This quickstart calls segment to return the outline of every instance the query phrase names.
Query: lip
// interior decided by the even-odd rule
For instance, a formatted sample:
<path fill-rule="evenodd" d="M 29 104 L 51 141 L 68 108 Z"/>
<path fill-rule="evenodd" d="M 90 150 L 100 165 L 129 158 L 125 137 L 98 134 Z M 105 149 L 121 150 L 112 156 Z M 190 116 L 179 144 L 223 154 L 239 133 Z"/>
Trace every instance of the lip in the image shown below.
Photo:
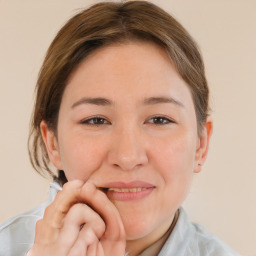
<path fill-rule="evenodd" d="M 117 181 L 119 182 L 112 182 L 104 184 L 101 188 L 106 194 L 110 200 L 121 201 L 134 201 L 143 199 L 151 194 L 151 192 L 155 189 L 154 185 L 143 181 L 139 181 L 125 182 Z M 132 189 L 128 193 L 127 189 Z M 139 189 L 135 192 L 134 189 Z M 117 188 L 117 191 L 113 190 Z M 123 189 L 125 190 L 123 191 L 119 191 Z M 111 187 L 111 190 L 107 190 L 110 189 Z"/>

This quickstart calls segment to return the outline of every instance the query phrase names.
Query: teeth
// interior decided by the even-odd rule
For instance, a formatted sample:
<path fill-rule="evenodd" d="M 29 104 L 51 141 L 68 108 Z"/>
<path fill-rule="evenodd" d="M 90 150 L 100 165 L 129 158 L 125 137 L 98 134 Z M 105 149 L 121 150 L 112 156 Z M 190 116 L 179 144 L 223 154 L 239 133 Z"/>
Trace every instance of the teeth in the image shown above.
<path fill-rule="evenodd" d="M 121 192 L 139 192 L 144 191 L 147 189 L 145 188 L 108 188 L 108 191 Z"/>

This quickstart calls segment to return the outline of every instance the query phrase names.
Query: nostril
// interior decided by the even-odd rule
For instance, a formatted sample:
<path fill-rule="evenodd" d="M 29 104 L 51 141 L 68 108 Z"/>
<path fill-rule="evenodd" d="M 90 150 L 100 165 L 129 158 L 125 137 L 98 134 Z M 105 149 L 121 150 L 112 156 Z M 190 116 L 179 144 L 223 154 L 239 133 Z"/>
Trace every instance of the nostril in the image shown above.
<path fill-rule="evenodd" d="M 125 140 L 123 137 L 118 139 L 120 140 L 112 144 L 112 146 L 109 152 L 108 153 L 108 164 L 117 169 L 128 171 L 137 168 L 141 167 L 148 163 L 148 158 L 146 150 L 142 143 L 139 143 L 138 139 L 135 142 L 135 138 L 131 139 L 130 139 L 126 137 Z"/>

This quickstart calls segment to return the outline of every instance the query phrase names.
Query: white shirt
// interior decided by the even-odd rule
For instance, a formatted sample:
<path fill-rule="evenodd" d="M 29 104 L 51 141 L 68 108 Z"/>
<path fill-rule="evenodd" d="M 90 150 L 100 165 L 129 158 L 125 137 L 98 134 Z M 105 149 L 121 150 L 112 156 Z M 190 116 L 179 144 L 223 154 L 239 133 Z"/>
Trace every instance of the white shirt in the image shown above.
<path fill-rule="evenodd" d="M 225 244 L 216 236 L 208 232 L 200 225 L 191 223 L 184 210 L 180 207 L 180 212 L 178 220 L 172 232 L 162 248 L 158 256 L 238 256 L 238 254 L 236 253 Z M 53 201 L 58 191 L 62 189 L 58 183 L 54 182 L 50 184 L 50 189 L 48 198 L 46 202 L 27 212 L 16 216 L 0 225 L 0 256 L 25 256 L 31 247 L 33 246 L 35 233 L 35 226 L 37 221 L 42 218 L 46 207 Z M 154 245 L 151 247 L 146 249 L 140 256 L 156 256 L 149 253 L 153 251 Z"/>

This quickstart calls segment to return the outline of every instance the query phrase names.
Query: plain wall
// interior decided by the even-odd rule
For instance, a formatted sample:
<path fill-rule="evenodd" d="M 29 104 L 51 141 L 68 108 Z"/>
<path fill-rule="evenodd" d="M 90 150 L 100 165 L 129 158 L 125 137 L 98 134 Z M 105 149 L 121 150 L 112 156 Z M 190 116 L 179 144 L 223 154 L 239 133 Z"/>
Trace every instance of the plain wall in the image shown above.
<path fill-rule="evenodd" d="M 256 17 L 256 1 L 251 0 L 164 0 L 155 2 L 172 14 L 186 27 L 199 44 L 205 61 L 207 75 L 211 92 L 211 103 L 214 122 L 214 129 L 208 159 L 201 174 L 197 174 L 190 194 L 184 205 L 192 220 L 200 223 L 205 226 L 208 230 L 217 234 L 235 249 L 243 255 L 256 256 L 256 154 Z M 47 49 L 55 34 L 69 17 L 76 13 L 80 9 L 98 1 L 74 0 L 46 0 L 42 1 L 26 0 L 0 0 L 0 206 L 0 222 L 21 212 L 26 211 L 44 201 L 47 194 L 49 182 L 35 173 L 30 165 L 27 150 L 28 128 L 33 105 L 33 93 L 37 75 Z"/>

